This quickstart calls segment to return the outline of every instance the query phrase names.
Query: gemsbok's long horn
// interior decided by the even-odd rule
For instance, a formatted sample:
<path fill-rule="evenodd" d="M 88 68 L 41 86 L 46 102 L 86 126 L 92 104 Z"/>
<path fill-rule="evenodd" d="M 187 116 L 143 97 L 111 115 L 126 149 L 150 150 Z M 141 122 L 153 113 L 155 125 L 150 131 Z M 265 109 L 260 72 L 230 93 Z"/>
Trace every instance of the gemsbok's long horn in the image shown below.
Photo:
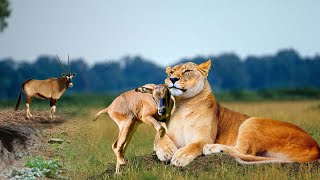
<path fill-rule="evenodd" d="M 58 56 L 57 54 L 56 56 L 61 67 L 65 74 L 66 76 L 67 74 L 67 73 L 64 67 L 61 62 L 59 57 Z"/>
<path fill-rule="evenodd" d="M 71 70 L 69 62 L 69 53 L 68 56 L 68 65 L 69 75 L 71 75 Z"/>

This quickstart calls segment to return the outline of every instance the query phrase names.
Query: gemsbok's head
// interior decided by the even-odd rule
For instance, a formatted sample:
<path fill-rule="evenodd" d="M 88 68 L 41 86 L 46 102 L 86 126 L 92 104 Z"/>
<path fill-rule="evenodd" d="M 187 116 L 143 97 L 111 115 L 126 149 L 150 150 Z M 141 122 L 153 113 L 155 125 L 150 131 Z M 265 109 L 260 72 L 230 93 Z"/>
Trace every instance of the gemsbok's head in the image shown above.
<path fill-rule="evenodd" d="M 59 57 L 57 55 L 57 59 L 61 67 L 64 72 L 60 75 L 64 78 L 66 78 L 66 81 L 68 85 L 68 87 L 72 88 L 73 87 L 72 78 L 76 76 L 76 73 L 72 73 L 71 75 L 71 69 L 69 59 L 69 54 L 68 56 L 68 73 L 65 69 L 62 63 L 61 62 Z"/>

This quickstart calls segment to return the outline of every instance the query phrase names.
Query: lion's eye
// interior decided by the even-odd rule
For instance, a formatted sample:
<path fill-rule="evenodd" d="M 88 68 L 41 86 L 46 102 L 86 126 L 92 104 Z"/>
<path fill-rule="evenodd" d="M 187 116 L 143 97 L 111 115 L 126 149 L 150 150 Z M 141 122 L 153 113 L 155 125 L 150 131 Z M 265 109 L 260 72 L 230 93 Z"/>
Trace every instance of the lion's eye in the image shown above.
<path fill-rule="evenodd" d="M 183 71 L 183 73 L 187 73 L 193 71 L 191 70 L 187 70 Z"/>
<path fill-rule="evenodd" d="M 174 71 L 170 71 L 170 74 L 173 74 Z"/>

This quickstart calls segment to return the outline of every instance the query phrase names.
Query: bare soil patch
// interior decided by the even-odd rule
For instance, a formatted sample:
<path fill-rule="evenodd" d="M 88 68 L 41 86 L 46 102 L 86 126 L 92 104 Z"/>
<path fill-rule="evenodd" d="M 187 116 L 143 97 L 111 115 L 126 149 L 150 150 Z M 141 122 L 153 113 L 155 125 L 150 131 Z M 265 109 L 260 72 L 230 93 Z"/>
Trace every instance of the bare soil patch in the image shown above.
<path fill-rule="evenodd" d="M 65 114 L 58 114 L 56 118 L 52 119 L 49 116 L 49 112 L 47 111 L 32 111 L 33 117 L 29 119 L 26 117 L 26 113 L 25 110 L 20 110 L 16 111 L 12 110 L 5 109 L 7 110 L 1 110 L 0 113 L 0 125 L 4 125 L 11 124 L 16 125 L 16 124 L 28 126 L 30 127 L 42 129 L 49 128 L 53 127 L 66 121 L 67 119 L 67 115 Z"/>
<path fill-rule="evenodd" d="M 40 151 L 42 146 L 47 140 L 43 136 L 43 130 L 48 129 L 54 129 L 54 127 L 63 123 L 68 119 L 68 114 L 57 115 L 57 117 L 51 120 L 47 111 L 33 111 L 33 117 L 29 119 L 26 117 L 25 110 L 14 111 L 14 110 L 5 109 L 0 111 L 0 170 L 0 180 L 7 171 L 13 167 L 18 167 L 22 166 L 22 158 L 31 154 L 36 154 Z"/>

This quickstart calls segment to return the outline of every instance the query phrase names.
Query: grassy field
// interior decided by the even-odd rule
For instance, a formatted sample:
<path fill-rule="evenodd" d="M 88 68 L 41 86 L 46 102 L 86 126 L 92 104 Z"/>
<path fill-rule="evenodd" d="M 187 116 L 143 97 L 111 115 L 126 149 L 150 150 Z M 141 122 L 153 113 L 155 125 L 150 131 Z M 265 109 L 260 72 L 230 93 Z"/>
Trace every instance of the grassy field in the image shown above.
<path fill-rule="evenodd" d="M 60 113 L 67 111 L 72 111 L 72 115 L 63 126 L 68 133 L 62 133 L 57 130 L 53 136 L 65 139 L 67 143 L 50 145 L 47 149 L 51 156 L 59 159 L 64 165 L 66 171 L 66 175 L 74 179 L 108 179 L 112 178 L 117 179 L 237 179 L 320 179 L 320 162 L 307 163 L 301 164 L 296 163 L 292 164 L 243 165 L 236 163 L 232 158 L 222 154 L 198 157 L 195 161 L 185 168 L 177 168 L 170 165 L 157 161 L 154 155 L 152 155 L 155 130 L 145 124 L 141 124 L 134 135 L 125 155 L 127 164 L 124 168 L 121 175 L 114 175 L 116 158 L 111 148 L 111 146 L 118 134 L 118 127 L 106 114 L 93 123 L 92 119 L 95 113 L 106 106 L 112 97 L 102 98 L 98 96 L 91 98 L 95 101 L 85 101 L 85 99 L 79 99 L 75 100 L 66 98 L 58 106 L 57 113 L 63 109 Z M 293 123 L 301 127 L 311 134 L 311 136 L 320 142 L 320 100 L 309 100 L 307 101 L 272 101 L 250 102 L 227 102 L 222 104 L 234 110 L 254 116 L 268 117 Z M 40 103 L 34 107 L 39 109 L 42 104 Z M 9 106 L 10 103 L 3 103 Z"/>

